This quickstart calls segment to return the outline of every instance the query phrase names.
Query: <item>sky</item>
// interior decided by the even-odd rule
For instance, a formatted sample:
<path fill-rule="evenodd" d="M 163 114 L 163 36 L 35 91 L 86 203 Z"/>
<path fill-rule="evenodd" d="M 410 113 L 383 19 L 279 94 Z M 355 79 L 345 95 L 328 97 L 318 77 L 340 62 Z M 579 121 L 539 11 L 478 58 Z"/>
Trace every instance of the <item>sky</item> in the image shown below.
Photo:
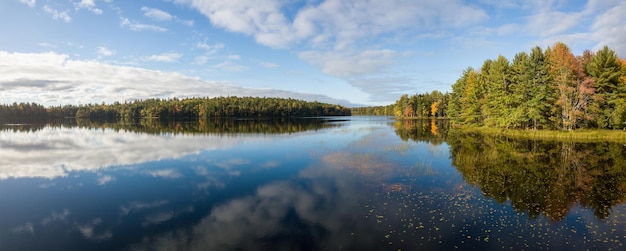
<path fill-rule="evenodd" d="M 284 97 L 354 106 L 388 105 L 394 102 L 403 94 L 411 95 L 436 90 L 447 93 L 466 67 L 479 68 L 485 60 L 502 55 L 510 59 L 518 52 L 528 52 L 535 46 L 548 47 L 558 41 L 566 43 L 577 56 L 587 49 L 594 51 L 607 44 L 623 59 L 626 55 L 626 0 L 478 0 L 472 1 L 448 0 L 131 0 L 1 0 L 0 5 L 0 67 L 0 103 L 34 102 L 48 106 L 71 104 L 109 103 L 151 98 L 238 96 Z"/>

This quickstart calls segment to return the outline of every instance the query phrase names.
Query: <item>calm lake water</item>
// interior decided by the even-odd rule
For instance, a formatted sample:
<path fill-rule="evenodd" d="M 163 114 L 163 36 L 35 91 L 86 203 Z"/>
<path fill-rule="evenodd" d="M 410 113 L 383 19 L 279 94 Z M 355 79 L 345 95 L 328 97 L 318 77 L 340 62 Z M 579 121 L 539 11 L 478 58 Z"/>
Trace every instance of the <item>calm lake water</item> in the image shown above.
<path fill-rule="evenodd" d="M 463 134 L 451 130 L 441 121 L 394 121 L 384 117 L 341 117 L 284 121 L 249 121 L 241 120 L 122 124 L 70 123 L 44 126 L 8 125 L 0 127 L 0 250 L 455 250 L 620 250 L 626 240 L 626 143 L 567 143 L 515 140 Z"/>

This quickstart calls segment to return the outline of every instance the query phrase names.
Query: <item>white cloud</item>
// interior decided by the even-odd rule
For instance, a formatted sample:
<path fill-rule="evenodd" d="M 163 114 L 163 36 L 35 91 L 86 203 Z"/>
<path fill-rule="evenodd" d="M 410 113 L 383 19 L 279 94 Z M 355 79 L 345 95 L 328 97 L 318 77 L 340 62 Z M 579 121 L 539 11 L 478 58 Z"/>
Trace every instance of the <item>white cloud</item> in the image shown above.
<path fill-rule="evenodd" d="M 241 56 L 236 54 L 232 54 L 225 57 L 229 60 L 240 60 L 241 58 Z"/>
<path fill-rule="evenodd" d="M 182 54 L 178 53 L 162 53 L 164 54 L 152 55 L 151 56 L 144 58 L 149 61 L 162 62 L 175 62 L 183 56 Z"/>
<path fill-rule="evenodd" d="M 320 68 L 323 73 L 334 76 L 344 78 L 348 78 L 379 73 L 392 66 L 396 63 L 398 59 L 409 55 L 406 53 L 402 53 L 391 50 L 367 50 L 359 53 L 353 52 L 342 52 L 334 51 L 328 52 L 310 51 L 300 52 L 299 57 Z"/>
<path fill-rule="evenodd" d="M 288 47 L 305 39 L 320 44 L 329 42 L 334 43 L 336 48 L 344 48 L 362 38 L 374 36 L 405 29 L 411 29 L 416 31 L 466 27 L 487 20 L 487 15 L 484 11 L 456 0 L 431 1 L 416 0 L 364 1 L 355 2 L 338 0 L 326 0 L 316 5 L 312 2 L 303 8 L 290 21 L 281 10 L 292 2 L 279 0 L 245 1 L 217 0 L 213 1 L 189 0 L 184 2 L 199 10 L 216 26 L 234 32 L 241 33 L 253 36 L 258 43 L 272 47 Z"/>
<path fill-rule="evenodd" d="M 53 44 L 46 42 L 42 42 L 38 44 L 40 46 L 46 48 L 55 48 L 57 47 Z"/>
<path fill-rule="evenodd" d="M 99 56 L 112 56 L 116 54 L 116 52 L 115 50 L 111 50 L 105 47 L 101 47 L 103 46 L 99 47 L 98 48 L 97 52 Z"/>
<path fill-rule="evenodd" d="M 187 26 L 192 26 L 194 25 L 194 21 L 192 20 L 179 20 L 181 23 Z"/>
<path fill-rule="evenodd" d="M 228 0 L 208 1 L 194 1 L 187 2 L 209 18 L 213 25 L 235 32 L 256 36 L 258 42 L 269 46 L 278 47 L 284 47 L 292 41 L 264 40 L 262 36 L 281 34 L 289 34 L 287 21 L 280 11 L 281 5 L 280 1 L 271 0 L 249 1 L 232 1 Z"/>
<path fill-rule="evenodd" d="M 167 12 L 157 9 L 153 8 L 143 7 L 140 9 L 144 12 L 144 16 L 145 16 L 158 21 L 170 21 L 174 19 L 174 16 L 173 16 Z"/>
<path fill-rule="evenodd" d="M 600 13 L 596 18 L 592 26 L 593 37 L 598 41 L 598 45 L 595 47 L 606 45 L 613 49 L 621 57 L 626 57 L 626 14 L 626 2 L 622 1 L 622 2 L 603 13 Z"/>
<path fill-rule="evenodd" d="M 94 0 L 81 0 L 80 2 L 76 3 L 75 2 L 76 9 L 86 9 L 91 11 L 94 13 L 99 15 L 103 13 L 103 12 L 101 9 L 97 8 L 95 3 Z"/>
<path fill-rule="evenodd" d="M 67 23 L 71 21 L 71 17 L 69 16 L 68 11 L 59 11 L 52 8 L 46 5 L 43 8 L 44 11 L 52 15 L 52 18 L 55 20 L 60 19 Z"/>
<path fill-rule="evenodd" d="M 239 72 L 244 71 L 248 69 L 248 67 L 238 64 L 235 63 L 231 61 L 227 60 L 227 61 L 222 62 L 215 65 L 213 67 L 217 69 L 234 72 Z"/>
<path fill-rule="evenodd" d="M 552 11 L 548 12 L 541 12 L 527 17 L 527 28 L 528 32 L 532 33 L 541 37 L 547 37 L 563 33 L 571 29 L 576 26 L 580 22 L 582 15 L 579 13 L 566 13 L 558 11 Z"/>
<path fill-rule="evenodd" d="M 273 97 L 287 97 L 350 105 L 347 101 L 334 99 L 321 95 L 315 95 L 270 89 L 259 89 L 240 87 L 228 82 L 209 81 L 183 75 L 178 73 L 158 71 L 126 66 L 119 66 L 93 61 L 73 60 L 67 55 L 53 52 L 41 53 L 11 53 L 4 51 L 0 51 L 0 100 L 7 103 L 24 101 L 35 102 L 45 105 L 93 103 L 125 101 L 158 97 L 164 98 L 173 97 L 212 97 L 232 95 L 242 96 Z"/>
<path fill-rule="evenodd" d="M 263 67 L 270 69 L 274 68 L 278 68 L 279 66 L 278 64 L 270 62 L 262 61 L 264 62 L 259 62 L 259 66 L 260 65 Z"/>
<path fill-rule="evenodd" d="M 349 79 L 350 84 L 360 89 L 365 92 L 370 94 L 369 100 L 376 102 L 386 102 L 397 99 L 401 95 L 405 93 L 414 93 L 418 92 L 414 89 L 420 86 L 409 79 L 398 77 L 365 77 L 361 78 Z"/>
<path fill-rule="evenodd" d="M 129 20 L 128 18 L 122 18 L 120 24 L 122 27 L 126 27 L 131 30 L 136 31 L 142 31 L 146 30 L 158 32 L 165 32 L 169 30 L 167 29 L 159 26 L 144 24 Z"/>
<path fill-rule="evenodd" d="M 206 43 L 198 43 L 194 46 L 196 46 L 196 48 L 204 49 L 205 50 L 207 55 L 212 55 L 216 54 L 220 51 L 225 48 L 224 44 L 220 43 L 215 44 L 211 45 Z"/>
<path fill-rule="evenodd" d="M 145 14 L 143 15 L 157 21 L 172 21 L 174 20 L 184 25 L 189 26 L 193 26 L 195 21 L 191 20 L 184 20 L 177 17 L 165 11 L 159 9 L 146 7 L 142 7 L 141 10 Z"/>
<path fill-rule="evenodd" d="M 32 8 L 33 7 L 37 6 L 36 5 L 36 0 L 19 0 L 20 2 L 25 4 Z"/>
<path fill-rule="evenodd" d="M 198 65 L 202 65 L 207 63 L 209 61 L 209 57 L 204 55 L 200 55 L 202 56 L 196 56 L 194 59 L 193 63 Z"/>
<path fill-rule="evenodd" d="M 208 61 L 209 63 L 209 57 L 204 55 L 200 56 L 196 56 L 193 61 L 193 64 L 202 65 L 207 63 Z"/>

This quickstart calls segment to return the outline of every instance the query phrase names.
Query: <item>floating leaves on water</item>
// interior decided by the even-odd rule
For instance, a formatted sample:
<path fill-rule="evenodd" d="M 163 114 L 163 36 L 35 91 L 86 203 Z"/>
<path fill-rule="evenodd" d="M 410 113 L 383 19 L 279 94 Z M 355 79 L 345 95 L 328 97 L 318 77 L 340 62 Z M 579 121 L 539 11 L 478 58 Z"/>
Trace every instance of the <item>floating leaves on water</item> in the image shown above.
<path fill-rule="evenodd" d="M 578 208 L 571 211 L 575 214 L 559 222 L 554 222 L 551 218 L 542 216 L 533 218 L 523 211 L 514 210 L 509 203 L 502 204 L 481 195 L 475 190 L 469 189 L 449 193 L 449 191 L 424 191 L 416 190 L 408 193 L 394 189 L 389 193 L 379 194 L 377 198 L 365 206 L 367 213 L 388 228 L 387 233 L 381 235 L 381 240 L 388 240 L 387 244 L 399 247 L 431 247 L 428 249 L 479 249 L 495 243 L 504 249 L 511 249 L 515 250 L 528 249 L 544 250 L 553 249 L 554 244 L 566 243 L 569 247 L 584 249 L 616 249 L 622 247 L 626 235 L 617 233 L 626 231 L 626 226 L 621 223 L 626 221 L 626 213 L 615 213 L 604 221 L 596 221 L 590 209 Z"/>

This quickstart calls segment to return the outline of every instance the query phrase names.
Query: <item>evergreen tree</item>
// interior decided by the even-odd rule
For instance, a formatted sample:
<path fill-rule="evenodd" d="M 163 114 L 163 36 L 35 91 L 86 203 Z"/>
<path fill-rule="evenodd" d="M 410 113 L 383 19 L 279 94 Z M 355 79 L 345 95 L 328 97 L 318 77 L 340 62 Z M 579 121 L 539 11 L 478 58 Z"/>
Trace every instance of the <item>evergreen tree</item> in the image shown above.
<path fill-rule="evenodd" d="M 510 117 L 511 125 L 516 127 L 527 128 L 532 125 L 530 115 L 530 104 L 532 84 L 531 79 L 532 74 L 531 67 L 530 58 L 527 53 L 522 52 L 517 54 L 516 54 L 511 65 L 511 109 Z"/>
<path fill-rule="evenodd" d="M 533 129 L 537 129 L 543 127 L 551 127 L 549 124 L 550 108 L 554 102 L 554 94 L 555 90 L 551 84 L 551 79 L 549 73 L 545 55 L 540 47 L 536 46 L 531 51 L 529 56 L 531 89 L 530 87 L 529 94 L 527 116 L 532 122 Z"/>
<path fill-rule="evenodd" d="M 451 118 L 452 122 L 460 124 L 462 121 L 461 116 L 463 104 L 462 103 L 464 93 L 465 95 L 465 90 L 467 86 L 468 75 L 469 76 L 471 72 L 474 72 L 474 69 L 470 68 L 466 68 L 468 69 L 464 70 L 461 76 L 452 86 L 452 92 L 450 95 L 450 99 L 447 108 L 447 115 Z"/>
<path fill-rule="evenodd" d="M 615 117 L 614 113 L 619 111 L 615 108 L 620 104 L 618 87 L 620 83 L 621 71 L 621 65 L 614 51 L 605 46 L 594 55 L 592 55 L 589 61 L 585 66 L 585 72 L 595 81 L 596 97 L 594 100 L 594 116 L 596 125 L 600 128 L 620 128 L 621 121 L 613 121 L 613 117 L 618 118 L 619 116 Z"/>
<path fill-rule="evenodd" d="M 512 112 L 513 104 L 511 97 L 511 92 L 510 87 L 511 83 L 509 79 L 509 62 L 504 56 L 500 55 L 495 61 L 489 60 L 486 61 L 481 70 L 482 82 L 486 90 L 482 109 L 484 117 L 485 117 L 484 122 L 486 126 L 507 127 L 511 125 L 511 117 L 509 116 Z"/>
<path fill-rule="evenodd" d="M 483 125 L 484 119 L 481 109 L 484 99 L 484 95 L 485 91 L 480 80 L 480 74 L 473 70 L 470 70 L 467 75 L 464 92 L 461 97 L 460 101 L 461 107 L 460 114 L 461 124 L 476 125 Z"/>

